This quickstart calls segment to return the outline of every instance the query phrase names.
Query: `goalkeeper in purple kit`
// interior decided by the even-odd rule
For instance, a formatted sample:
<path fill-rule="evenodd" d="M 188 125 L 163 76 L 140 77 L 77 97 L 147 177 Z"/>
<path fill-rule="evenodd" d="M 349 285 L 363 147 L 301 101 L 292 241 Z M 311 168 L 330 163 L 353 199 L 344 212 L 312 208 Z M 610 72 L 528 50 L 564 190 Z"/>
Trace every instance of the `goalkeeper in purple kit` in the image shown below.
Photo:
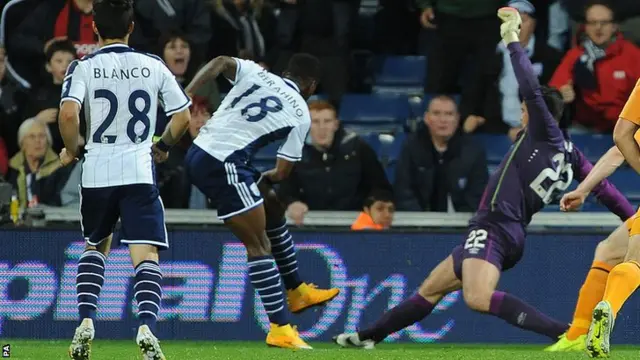
<path fill-rule="evenodd" d="M 563 114 L 564 104 L 561 96 L 557 90 L 540 86 L 529 59 L 519 42 L 520 15 L 515 8 L 502 8 L 497 13 L 502 22 L 501 35 L 510 52 L 511 59 L 522 97 L 522 123 L 525 127 L 490 179 L 482 198 L 479 209 L 470 221 L 466 240 L 452 251 L 451 255 L 435 267 L 414 295 L 386 313 L 372 326 L 358 332 L 340 334 L 333 339 L 339 346 L 371 349 L 388 336 L 427 317 L 444 296 L 462 288 L 465 303 L 473 310 L 496 316 L 517 327 L 532 331 L 556 340 L 570 328 L 568 324 L 551 318 L 515 296 L 496 289 L 501 273 L 515 266 L 523 255 L 526 229 L 533 215 L 560 196 L 574 180 L 582 181 L 593 167 L 572 144 L 558 125 Z M 605 179 L 591 190 L 602 203 L 625 221 L 630 210 L 625 207 L 622 194 Z"/>

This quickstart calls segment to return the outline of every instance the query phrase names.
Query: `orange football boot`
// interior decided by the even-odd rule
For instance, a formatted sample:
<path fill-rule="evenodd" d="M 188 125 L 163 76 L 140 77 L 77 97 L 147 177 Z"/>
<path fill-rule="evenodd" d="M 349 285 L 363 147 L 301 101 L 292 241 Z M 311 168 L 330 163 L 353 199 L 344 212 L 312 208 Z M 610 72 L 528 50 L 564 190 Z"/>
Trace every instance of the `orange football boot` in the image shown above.
<path fill-rule="evenodd" d="M 293 290 L 287 290 L 287 299 L 289 308 L 291 312 L 296 314 L 312 307 L 324 305 L 326 303 L 330 301 L 339 294 L 340 290 L 336 288 L 328 289 L 318 289 L 316 285 L 303 283 L 299 287 Z"/>
<path fill-rule="evenodd" d="M 308 350 L 313 348 L 300 338 L 296 329 L 290 325 L 281 326 L 273 323 L 270 326 L 270 330 L 266 339 L 267 346 L 290 349 L 303 349 Z"/>

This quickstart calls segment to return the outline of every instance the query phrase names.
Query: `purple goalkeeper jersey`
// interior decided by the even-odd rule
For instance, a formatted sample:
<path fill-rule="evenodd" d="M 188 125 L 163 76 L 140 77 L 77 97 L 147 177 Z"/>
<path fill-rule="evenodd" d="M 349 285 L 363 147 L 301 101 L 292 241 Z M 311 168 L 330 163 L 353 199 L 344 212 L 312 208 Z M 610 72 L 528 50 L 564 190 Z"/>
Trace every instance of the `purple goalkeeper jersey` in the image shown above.
<path fill-rule="evenodd" d="M 570 185 L 573 180 L 582 181 L 591 170 L 593 166 L 575 146 L 566 138 L 545 104 L 540 86 L 532 68 L 530 60 L 519 43 L 508 44 L 512 64 L 518 81 L 520 92 L 527 106 L 529 121 L 525 130 L 521 132 L 516 141 L 505 156 L 497 170 L 491 176 L 480 203 L 479 209 L 471 222 L 487 220 L 516 222 L 525 226 L 529 224 L 533 215 L 541 210 L 545 205 L 558 200 L 560 196 Z M 611 211 L 624 220 L 634 215 L 634 209 L 625 197 L 607 180 L 604 180 L 591 192 Z"/>

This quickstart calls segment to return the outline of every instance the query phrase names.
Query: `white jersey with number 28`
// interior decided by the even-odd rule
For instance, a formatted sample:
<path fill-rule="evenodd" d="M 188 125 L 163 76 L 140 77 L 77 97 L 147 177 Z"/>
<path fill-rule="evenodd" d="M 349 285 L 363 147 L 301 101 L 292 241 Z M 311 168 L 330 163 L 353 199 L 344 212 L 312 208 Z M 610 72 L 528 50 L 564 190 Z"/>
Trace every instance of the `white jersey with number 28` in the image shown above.
<path fill-rule="evenodd" d="M 289 161 L 300 161 L 302 154 L 302 150 L 310 125 L 310 117 L 307 103 L 301 95 L 298 86 L 291 80 L 282 78 L 269 72 L 254 62 L 234 58 L 237 64 L 235 80 L 230 82 L 234 85 L 210 120 L 202 128 L 193 143 L 220 161 L 238 160 L 243 161 L 249 160 L 257 150 L 271 142 L 287 138 L 279 150 L 277 156 Z"/>
<path fill-rule="evenodd" d="M 161 59 L 156 56 L 136 51 L 124 44 L 112 44 L 104 47 L 92 54 L 71 63 L 67 70 L 63 84 L 61 102 L 72 101 L 84 106 L 85 117 L 87 122 L 86 149 L 82 175 L 82 187 L 97 188 L 135 184 L 154 184 L 154 168 L 151 154 L 152 138 L 155 131 L 158 103 L 162 106 L 168 117 L 189 107 L 191 101 Z"/>

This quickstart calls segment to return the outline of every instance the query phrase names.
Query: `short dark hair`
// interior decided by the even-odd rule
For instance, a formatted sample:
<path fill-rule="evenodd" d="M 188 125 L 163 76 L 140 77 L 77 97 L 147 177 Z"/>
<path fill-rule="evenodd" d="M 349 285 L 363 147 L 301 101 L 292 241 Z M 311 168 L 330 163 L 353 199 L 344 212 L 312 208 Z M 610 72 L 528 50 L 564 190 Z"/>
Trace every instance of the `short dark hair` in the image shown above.
<path fill-rule="evenodd" d="M 385 190 L 374 190 L 365 200 L 363 206 L 363 207 L 368 208 L 370 208 L 376 201 L 389 202 L 394 203 L 394 199 L 393 194 L 391 191 Z"/>
<path fill-rule="evenodd" d="M 77 52 L 75 47 L 70 40 L 58 40 L 51 43 L 47 49 L 45 54 L 47 63 L 51 61 L 52 57 L 58 52 L 64 52 L 71 53 L 75 59 L 77 56 Z"/>
<path fill-rule="evenodd" d="M 179 29 L 172 29 L 168 31 L 163 33 L 160 37 L 158 43 L 159 54 L 162 56 L 164 49 L 167 44 L 179 39 L 189 44 L 190 48 L 191 45 L 187 36 L 186 33 Z"/>
<path fill-rule="evenodd" d="M 612 14 L 612 19 L 615 23 L 617 21 L 616 12 L 611 2 L 606 0 L 590 0 L 585 4 L 584 9 L 583 16 L 586 22 L 586 14 L 592 7 L 597 6 L 602 6 L 610 10 Z"/>
<path fill-rule="evenodd" d="M 556 89 L 551 87 L 545 86 L 541 86 L 541 90 L 544 102 L 550 112 L 555 120 L 560 123 L 563 117 L 565 106 L 563 98 L 560 92 Z"/>
<path fill-rule="evenodd" d="M 286 72 L 291 76 L 301 81 L 306 82 L 318 81 L 321 73 L 321 65 L 319 59 L 312 55 L 305 53 L 298 53 L 293 55 L 289 61 Z"/>
<path fill-rule="evenodd" d="M 93 20 L 95 23 L 99 34 L 102 39 L 123 39 L 129 32 L 134 17 L 133 10 L 133 4 L 132 0 L 94 0 L 93 7 Z"/>

